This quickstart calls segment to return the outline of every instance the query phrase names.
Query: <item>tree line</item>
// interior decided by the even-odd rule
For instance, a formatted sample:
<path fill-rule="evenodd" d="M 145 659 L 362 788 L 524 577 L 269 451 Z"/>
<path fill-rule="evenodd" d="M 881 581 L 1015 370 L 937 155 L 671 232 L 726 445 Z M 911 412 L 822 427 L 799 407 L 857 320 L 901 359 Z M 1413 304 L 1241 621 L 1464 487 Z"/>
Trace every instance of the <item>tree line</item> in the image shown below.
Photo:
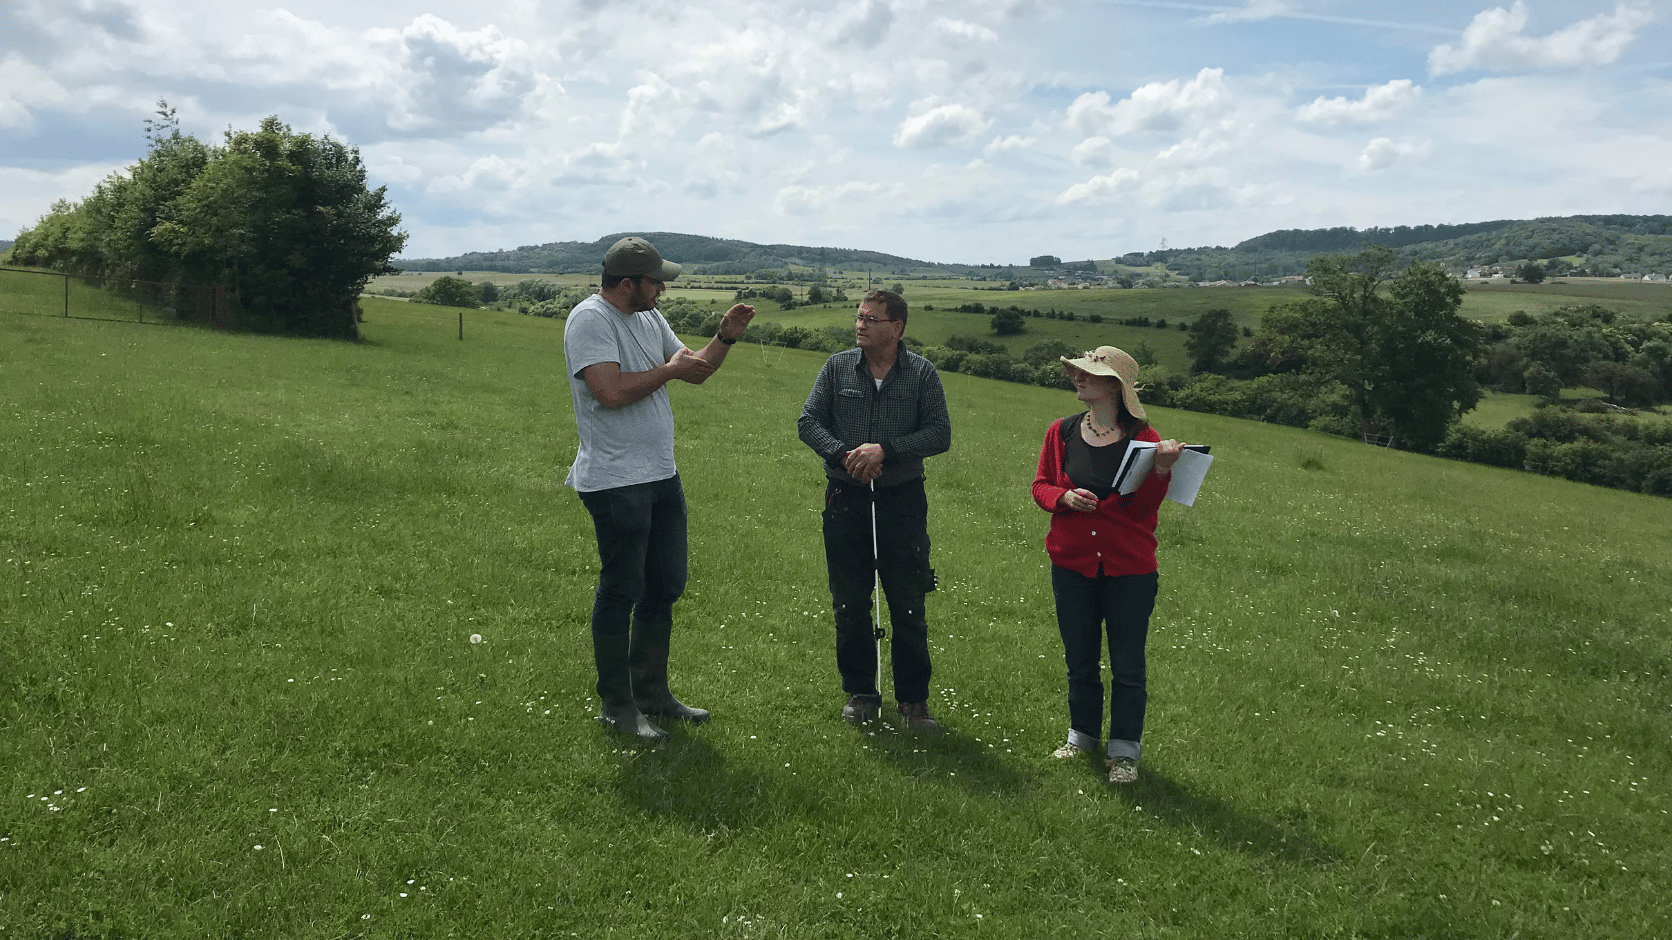
<path fill-rule="evenodd" d="M 1551 275 L 1614 276 L 1672 275 L 1672 216 L 1587 215 L 1530 220 L 1360 229 L 1283 230 L 1251 238 L 1232 247 L 1213 246 L 1128 253 L 1117 260 L 1135 268 L 1161 263 L 1170 270 L 1196 281 L 1241 280 L 1295 274 L 1319 253 L 1348 254 L 1374 246 L 1394 249 L 1399 262 L 1428 261 L 1457 270 L 1478 266 L 1511 269 L 1536 261 Z"/>
<path fill-rule="evenodd" d="M 146 121 L 147 155 L 135 165 L 102 181 L 91 195 L 79 202 L 59 201 L 34 227 L 20 234 L 9 252 L 10 263 L 98 277 L 162 283 L 177 294 L 201 286 L 221 287 L 230 297 L 231 318 L 242 328 L 309 336 L 358 337 L 357 296 L 374 275 L 396 272 L 388 262 L 406 243 L 398 214 L 387 202 L 384 188 L 369 189 L 358 151 L 331 138 L 296 133 L 273 116 L 263 120 L 256 131 L 227 131 L 221 145 L 211 146 L 180 132 L 174 110 L 161 101 L 155 119 Z"/>

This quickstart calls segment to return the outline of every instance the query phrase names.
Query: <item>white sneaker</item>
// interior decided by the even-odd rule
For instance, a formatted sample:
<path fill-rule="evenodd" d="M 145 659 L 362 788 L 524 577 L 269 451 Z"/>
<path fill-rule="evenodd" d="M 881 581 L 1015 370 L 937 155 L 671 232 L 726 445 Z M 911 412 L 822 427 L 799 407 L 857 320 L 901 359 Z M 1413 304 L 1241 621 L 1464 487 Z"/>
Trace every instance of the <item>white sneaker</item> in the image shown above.
<path fill-rule="evenodd" d="M 1110 759 L 1106 762 L 1109 769 L 1109 783 L 1114 784 L 1129 784 L 1135 782 L 1138 778 L 1138 771 L 1137 762 L 1131 758 L 1119 757 Z"/>

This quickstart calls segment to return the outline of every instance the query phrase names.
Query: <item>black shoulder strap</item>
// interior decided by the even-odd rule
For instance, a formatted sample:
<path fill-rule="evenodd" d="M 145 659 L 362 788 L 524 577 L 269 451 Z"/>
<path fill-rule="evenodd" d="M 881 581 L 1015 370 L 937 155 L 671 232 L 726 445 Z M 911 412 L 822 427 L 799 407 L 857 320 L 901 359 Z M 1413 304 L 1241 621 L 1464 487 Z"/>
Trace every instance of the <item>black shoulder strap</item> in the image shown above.
<path fill-rule="evenodd" d="M 1068 450 L 1069 442 L 1078 436 L 1080 425 L 1085 413 L 1081 412 L 1060 419 L 1059 432 L 1063 444 L 1062 469 L 1066 473 L 1068 462 Z"/>

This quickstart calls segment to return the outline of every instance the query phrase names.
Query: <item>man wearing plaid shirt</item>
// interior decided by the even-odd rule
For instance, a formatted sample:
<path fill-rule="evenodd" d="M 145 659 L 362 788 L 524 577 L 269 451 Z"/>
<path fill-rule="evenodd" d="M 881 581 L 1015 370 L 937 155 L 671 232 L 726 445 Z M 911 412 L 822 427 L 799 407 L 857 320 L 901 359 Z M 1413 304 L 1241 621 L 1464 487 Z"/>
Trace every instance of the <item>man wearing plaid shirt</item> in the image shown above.
<path fill-rule="evenodd" d="M 879 572 L 892 626 L 891 666 L 899 712 L 915 730 L 937 730 L 938 726 L 926 707 L 931 672 L 924 596 L 933 589 L 922 459 L 948 451 L 951 441 L 950 423 L 938 371 L 924 358 L 906 350 L 903 339 L 909 309 L 900 294 L 880 289 L 865 294 L 856 315 L 856 348 L 832 355 L 820 371 L 798 422 L 799 437 L 823 459 L 827 479 L 823 531 L 836 626 L 836 662 L 848 700 L 841 715 L 855 724 L 876 719 L 882 701 L 877 686 L 877 646 L 871 623 L 873 577 Z"/>

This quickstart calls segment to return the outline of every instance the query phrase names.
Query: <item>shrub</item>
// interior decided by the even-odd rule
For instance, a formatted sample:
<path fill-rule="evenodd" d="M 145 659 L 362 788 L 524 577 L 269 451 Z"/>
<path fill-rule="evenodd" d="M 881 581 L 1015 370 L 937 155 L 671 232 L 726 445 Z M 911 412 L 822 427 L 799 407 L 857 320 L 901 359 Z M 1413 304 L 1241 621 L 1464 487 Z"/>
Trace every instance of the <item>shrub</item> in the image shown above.
<path fill-rule="evenodd" d="M 1023 356 L 1023 361 L 1033 367 L 1048 364 L 1063 372 L 1059 359 L 1064 356 L 1075 359 L 1080 351 L 1060 340 L 1044 340 L 1028 347 Z"/>
<path fill-rule="evenodd" d="M 1245 417 L 1248 409 L 1246 394 L 1246 384 L 1214 374 L 1204 374 L 1195 381 L 1177 391 L 1173 396 L 1172 406 L 1183 409 L 1232 417 Z"/>
<path fill-rule="evenodd" d="M 1060 363 L 1052 362 L 1034 366 L 1034 375 L 1033 384 L 1043 387 L 1069 391 L 1074 390 L 1074 385 L 1067 371 Z"/>
<path fill-rule="evenodd" d="M 1175 393 L 1188 384 L 1188 379 L 1173 373 L 1163 365 L 1152 364 L 1140 367 L 1138 389 L 1141 401 L 1146 404 L 1167 407 L 1175 406 Z"/>
<path fill-rule="evenodd" d="M 1342 437 L 1354 439 L 1361 439 L 1361 429 L 1358 421 L 1350 416 L 1331 414 L 1316 416 L 1307 424 L 1310 430 Z"/>
<path fill-rule="evenodd" d="M 918 353 L 927 359 L 939 370 L 945 372 L 959 372 L 962 364 L 969 354 L 967 352 L 940 345 L 930 345 L 922 348 Z"/>
<path fill-rule="evenodd" d="M 474 309 L 480 306 L 481 296 L 479 288 L 460 278 L 444 275 L 417 292 L 409 301 L 413 302 Z"/>
<path fill-rule="evenodd" d="M 1527 464 L 1528 438 L 1524 435 L 1504 429 L 1485 429 L 1458 423 L 1452 427 L 1438 449 L 1438 455 L 1446 458 L 1514 469 L 1523 469 Z"/>
<path fill-rule="evenodd" d="M 979 339 L 966 337 L 955 334 L 949 337 L 945 345 L 949 348 L 975 354 L 997 355 L 1006 353 L 1006 348 L 999 344 Z"/>
<path fill-rule="evenodd" d="M 1006 381 L 1031 382 L 1035 379 L 1035 370 L 1012 359 L 1005 353 L 980 353 L 970 355 L 964 360 L 961 370 L 964 374 L 980 377 Z"/>
<path fill-rule="evenodd" d="M 1243 395 L 1246 411 L 1244 416 L 1265 422 L 1297 427 L 1307 427 L 1315 416 L 1325 410 L 1318 406 L 1317 398 L 1326 392 L 1326 383 L 1314 376 L 1295 373 L 1262 376 L 1246 383 Z"/>

